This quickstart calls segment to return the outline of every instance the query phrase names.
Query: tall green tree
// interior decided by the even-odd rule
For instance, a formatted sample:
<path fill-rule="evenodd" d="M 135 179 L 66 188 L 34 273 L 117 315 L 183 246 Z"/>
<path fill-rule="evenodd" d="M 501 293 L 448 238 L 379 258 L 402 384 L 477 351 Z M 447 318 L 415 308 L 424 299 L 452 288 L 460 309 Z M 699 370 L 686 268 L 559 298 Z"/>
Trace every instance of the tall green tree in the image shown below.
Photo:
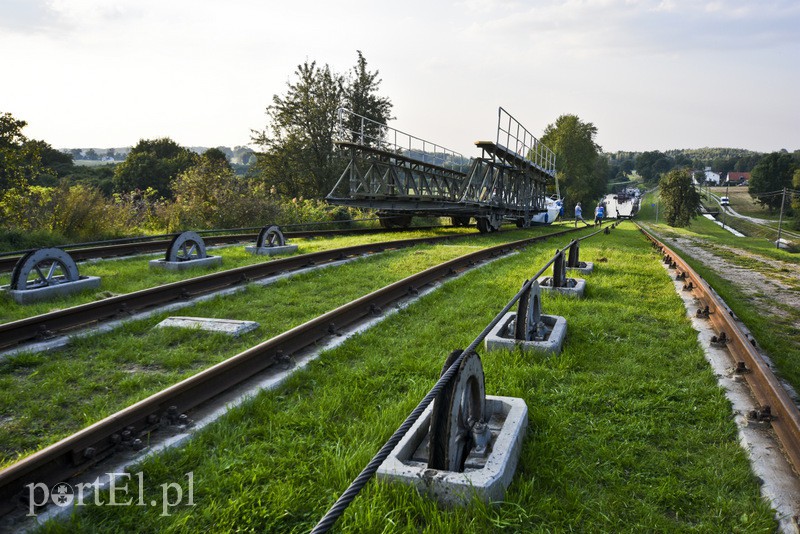
<path fill-rule="evenodd" d="M 561 115 L 556 121 L 545 128 L 541 141 L 556 153 L 556 168 L 562 195 L 569 204 L 580 202 L 586 206 L 604 194 L 608 175 L 607 161 L 599 156 L 601 148 L 594 140 L 598 130 L 592 123 L 581 121 L 577 115 Z"/>
<path fill-rule="evenodd" d="M 29 185 L 47 185 L 55 182 L 57 178 L 57 172 L 43 161 L 43 152 L 48 159 L 48 164 L 54 164 L 60 160 L 59 153 L 43 141 L 30 140 L 21 132 L 27 124 L 25 120 L 16 119 L 11 113 L 0 113 L 0 199 L 4 192 L 14 189 L 22 190 Z"/>
<path fill-rule="evenodd" d="M 647 151 L 637 156 L 635 163 L 637 173 L 642 176 L 647 183 L 654 183 L 658 181 L 660 176 L 670 170 L 673 166 L 673 160 L 667 155 L 659 151 Z"/>
<path fill-rule="evenodd" d="M 365 117 L 375 122 L 364 122 L 363 132 L 365 140 L 376 139 L 382 136 L 381 125 L 386 125 L 388 121 L 392 119 L 391 115 L 392 105 L 390 99 L 379 95 L 378 90 L 382 80 L 378 78 L 379 71 L 370 72 L 367 68 L 367 63 L 361 51 L 357 51 L 358 56 L 357 63 L 353 68 L 345 81 L 344 90 L 345 106 L 355 114 Z M 352 116 L 347 126 L 350 131 L 362 132 L 361 123 L 358 118 Z"/>
<path fill-rule="evenodd" d="M 161 138 L 152 140 L 140 140 L 137 145 L 133 147 L 125 161 L 116 166 L 114 173 L 114 187 L 116 192 L 124 193 L 139 189 L 143 191 L 151 188 L 157 191 L 159 196 L 167 198 L 172 198 L 170 182 L 182 172 L 190 168 L 198 162 L 199 156 L 168 138 Z"/>
<path fill-rule="evenodd" d="M 691 219 L 695 217 L 700 207 L 700 196 L 693 184 L 689 169 L 675 169 L 662 176 L 659 182 L 660 193 L 663 209 L 664 219 L 670 226 L 681 227 L 689 225 Z"/>
<path fill-rule="evenodd" d="M 273 104 L 266 109 L 271 124 L 263 131 L 255 133 L 252 141 L 265 149 L 259 156 L 257 167 L 263 178 L 280 192 L 292 196 L 324 196 L 333 185 L 337 168 L 333 148 L 333 135 L 336 112 L 343 100 L 344 89 L 342 76 L 332 72 L 329 66 L 318 67 L 316 62 L 306 62 L 295 69 L 296 82 L 288 82 L 288 90 L 285 96 L 273 95 Z"/>
<path fill-rule="evenodd" d="M 767 195 L 781 190 L 785 187 L 791 187 L 793 175 L 798 166 L 792 155 L 785 152 L 776 152 L 767 155 L 762 158 L 752 171 L 748 186 L 750 194 L 762 204 L 768 206 L 771 210 L 780 209 L 781 201 L 781 195 Z"/>
<path fill-rule="evenodd" d="M 338 108 L 345 106 L 378 122 L 387 122 L 392 105 L 388 99 L 377 95 L 379 84 L 378 71 L 370 72 L 363 56 L 359 51 L 358 62 L 348 77 L 335 73 L 328 65 L 318 66 L 316 62 L 307 62 L 298 66 L 294 74 L 294 80 L 287 83 L 286 95 L 274 95 L 267 112 L 269 123 L 263 131 L 253 131 L 252 141 L 263 149 L 257 155 L 255 171 L 270 189 L 274 187 L 279 193 L 294 197 L 323 197 L 331 190 L 343 168 L 342 158 L 334 150 L 333 138 Z"/>

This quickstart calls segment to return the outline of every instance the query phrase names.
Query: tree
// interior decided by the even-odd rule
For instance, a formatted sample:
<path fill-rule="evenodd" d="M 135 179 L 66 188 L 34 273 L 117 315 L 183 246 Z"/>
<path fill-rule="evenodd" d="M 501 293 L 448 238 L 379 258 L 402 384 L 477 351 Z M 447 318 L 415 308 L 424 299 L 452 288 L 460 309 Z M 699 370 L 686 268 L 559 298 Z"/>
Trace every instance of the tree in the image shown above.
<path fill-rule="evenodd" d="M 257 187 L 254 181 L 236 176 L 222 153 L 222 160 L 212 152 L 211 157 L 207 157 L 209 150 L 200 159 L 198 164 L 179 174 L 172 184 L 175 200 L 170 219 L 170 230 L 214 228 L 227 228 L 246 225 L 265 224 L 274 220 L 277 213 L 277 204 L 270 201 L 269 195 Z"/>
<path fill-rule="evenodd" d="M 42 167 L 50 171 L 39 175 L 35 181 L 36 185 L 54 186 L 57 182 L 57 178 L 63 177 L 69 174 L 75 166 L 71 155 L 67 153 L 54 149 L 49 143 L 39 140 L 31 140 L 26 143 L 34 146 L 31 148 L 39 154 Z"/>
<path fill-rule="evenodd" d="M 687 169 L 675 169 L 666 174 L 659 180 L 660 193 L 663 209 L 664 218 L 669 226 L 680 227 L 689 225 L 691 219 L 695 217 L 700 207 L 700 195 L 693 185 L 690 173 Z"/>
<path fill-rule="evenodd" d="M 358 57 L 357 63 L 348 77 L 344 88 L 345 106 L 355 114 L 368 118 L 375 123 L 364 123 L 364 133 L 367 140 L 380 138 L 382 134 L 380 125 L 386 125 L 388 121 L 392 119 L 391 114 L 392 104 L 389 98 L 378 96 L 377 92 L 381 81 L 378 77 L 379 71 L 369 72 L 366 67 L 366 61 L 361 51 L 357 51 Z M 347 128 L 351 131 L 360 131 L 361 124 L 357 117 L 351 116 Z"/>
<path fill-rule="evenodd" d="M 161 138 L 153 140 L 140 140 L 138 144 L 132 148 L 125 161 L 116 166 L 114 173 L 114 186 L 116 192 L 123 193 L 135 190 L 145 190 L 152 187 L 162 197 L 171 198 L 170 181 L 179 174 L 197 163 L 198 159 L 197 155 L 168 138 Z"/>
<path fill-rule="evenodd" d="M 42 142 L 28 140 L 21 131 L 28 124 L 23 120 L 15 119 L 11 113 L 0 113 L 0 199 L 4 192 L 16 188 L 24 188 L 31 183 L 44 179 L 54 178 L 55 172 L 45 167 L 42 163 L 40 151 Z"/>
<path fill-rule="evenodd" d="M 670 170 L 673 165 L 672 160 L 665 154 L 658 151 L 648 151 L 637 156 L 635 164 L 637 173 L 643 177 L 646 183 L 655 183 L 662 174 Z"/>
<path fill-rule="evenodd" d="M 330 191 L 343 169 L 343 160 L 334 150 L 333 137 L 337 110 L 345 104 L 378 122 L 387 121 L 391 106 L 389 100 L 376 95 L 380 81 L 376 73 L 368 72 L 363 56 L 359 51 L 359 60 L 348 79 L 332 71 L 328 65 L 320 67 L 315 62 L 300 64 L 295 71 L 296 81 L 287 83 L 288 89 L 284 96 L 274 95 L 272 104 L 267 109 L 269 124 L 264 131 L 253 131 L 252 141 L 263 149 L 257 155 L 255 170 L 270 190 L 274 186 L 279 193 L 294 197 L 322 197 Z"/>
<path fill-rule="evenodd" d="M 607 163 L 605 158 L 598 158 L 601 149 L 594 139 L 598 130 L 591 122 L 584 123 L 575 115 L 562 115 L 556 121 L 545 128 L 541 141 L 555 152 L 557 174 L 563 197 L 571 203 L 579 202 L 587 204 L 604 194 L 607 181 Z M 598 159 L 602 159 L 605 165 L 599 164 Z"/>
<path fill-rule="evenodd" d="M 316 62 L 306 62 L 296 68 L 297 82 L 288 83 L 288 91 L 284 97 L 274 95 L 272 105 L 266 109 L 271 122 L 267 130 L 254 133 L 253 142 L 265 148 L 264 153 L 259 155 L 257 165 L 264 179 L 283 193 L 292 196 L 323 196 L 329 191 L 336 179 L 333 146 L 333 132 L 336 113 L 343 100 L 343 80 L 341 76 L 332 72 L 328 66 L 318 67 Z"/>
<path fill-rule="evenodd" d="M 785 152 L 777 152 L 765 155 L 753 169 L 748 185 L 749 193 L 762 204 L 768 206 L 771 210 L 780 208 L 782 196 L 766 194 L 780 191 L 785 187 L 791 187 L 793 175 L 798 166 L 793 157 Z"/>
<path fill-rule="evenodd" d="M 99 156 L 96 151 L 92 148 L 91 148 L 86 151 L 85 158 L 88 160 L 95 161 L 99 159 Z"/>
<path fill-rule="evenodd" d="M 704 185 L 706 178 L 705 172 L 698 170 L 694 172 L 693 177 L 696 182 L 700 185 Z"/>
<path fill-rule="evenodd" d="M 231 169 L 231 167 L 225 152 L 224 152 L 218 148 L 210 148 L 203 153 L 201 157 L 201 162 L 221 168 Z"/>

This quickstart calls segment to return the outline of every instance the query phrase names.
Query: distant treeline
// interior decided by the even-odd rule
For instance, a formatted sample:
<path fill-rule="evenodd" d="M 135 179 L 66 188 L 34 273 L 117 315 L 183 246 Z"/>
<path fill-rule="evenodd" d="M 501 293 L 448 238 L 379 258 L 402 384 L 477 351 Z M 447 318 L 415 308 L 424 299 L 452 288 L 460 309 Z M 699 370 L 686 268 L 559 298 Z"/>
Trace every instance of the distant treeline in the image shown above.
<path fill-rule="evenodd" d="M 688 168 L 694 170 L 702 170 L 709 167 L 715 172 L 723 176 L 730 172 L 751 172 L 767 154 L 744 149 L 728 148 L 701 148 L 699 149 L 675 149 L 662 151 L 651 151 L 639 152 L 619 151 L 612 153 L 604 153 L 605 157 L 609 159 L 610 178 L 617 179 L 627 175 L 634 170 L 648 182 L 654 182 L 661 175 L 675 168 Z M 796 150 L 791 154 L 795 160 L 800 161 L 800 150 Z M 785 149 L 780 153 L 789 154 Z"/>
<path fill-rule="evenodd" d="M 74 161 L 84 160 L 93 161 L 124 161 L 133 147 L 127 147 L 97 148 L 68 148 L 60 149 L 60 151 L 71 156 Z M 229 162 L 234 165 L 248 165 L 254 156 L 254 152 L 251 148 L 244 146 L 227 147 L 225 146 L 217 146 L 216 149 L 224 153 Z M 207 151 L 211 147 L 198 146 L 186 147 L 191 151 L 201 155 Z"/>

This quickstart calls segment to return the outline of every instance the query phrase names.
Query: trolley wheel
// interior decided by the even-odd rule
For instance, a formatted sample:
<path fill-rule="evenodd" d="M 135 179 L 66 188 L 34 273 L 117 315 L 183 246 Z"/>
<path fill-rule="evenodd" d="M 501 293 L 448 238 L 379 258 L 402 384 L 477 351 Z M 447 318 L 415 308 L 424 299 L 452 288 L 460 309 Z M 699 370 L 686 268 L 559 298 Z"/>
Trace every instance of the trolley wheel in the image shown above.
<path fill-rule="evenodd" d="M 465 216 L 451 216 L 451 220 L 452 226 L 461 227 L 469 226 L 471 217 L 467 215 Z"/>
<path fill-rule="evenodd" d="M 395 214 L 379 213 L 378 215 L 381 227 L 388 229 L 397 227 L 404 228 L 408 228 L 412 222 L 413 216 L 406 214 Z"/>
<path fill-rule="evenodd" d="M 434 400 L 430 425 L 429 459 L 428 468 L 458 472 L 463 471 L 465 462 L 473 445 L 472 426 L 477 422 L 483 422 L 485 414 L 485 387 L 483 370 L 480 358 L 476 353 L 472 352 L 463 359 L 455 376 Z M 449 356 L 448 361 L 453 362 L 459 355 L 457 351 Z"/>
<path fill-rule="evenodd" d="M 180 234 L 172 240 L 167 250 L 165 258 L 168 262 L 178 262 L 202 259 L 206 258 L 206 249 L 203 239 L 195 232 L 188 231 Z"/>
<path fill-rule="evenodd" d="M 15 290 L 21 290 L 36 289 L 79 280 L 79 275 L 77 265 L 69 254 L 58 248 L 45 248 L 29 252 L 20 258 L 12 271 L 10 289 Z"/>
<path fill-rule="evenodd" d="M 489 232 L 494 232 L 499 231 L 502 225 L 503 219 L 503 215 L 490 214 L 487 219 L 488 221 Z"/>
<path fill-rule="evenodd" d="M 477 217 L 476 220 L 478 229 L 480 233 L 486 233 L 490 232 L 489 219 L 486 217 Z"/>
<path fill-rule="evenodd" d="M 285 246 L 286 242 L 285 238 L 278 225 L 270 225 L 262 228 L 258 236 L 256 246 L 260 248 L 265 247 Z"/>

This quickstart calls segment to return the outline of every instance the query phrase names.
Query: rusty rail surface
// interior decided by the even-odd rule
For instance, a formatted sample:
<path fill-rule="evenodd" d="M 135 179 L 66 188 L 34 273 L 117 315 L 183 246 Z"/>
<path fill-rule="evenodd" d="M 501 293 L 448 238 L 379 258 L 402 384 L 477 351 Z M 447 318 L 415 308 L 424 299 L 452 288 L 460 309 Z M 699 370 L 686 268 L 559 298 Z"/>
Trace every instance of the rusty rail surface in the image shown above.
<path fill-rule="evenodd" d="M 13 510 L 28 483 L 44 483 L 49 486 L 68 479 L 89 469 L 118 450 L 128 450 L 135 438 L 141 437 L 144 443 L 148 442 L 147 435 L 175 418 L 175 414 L 189 411 L 276 363 L 285 361 L 293 354 L 364 318 L 380 313 L 381 309 L 431 283 L 449 276 L 474 264 L 544 240 L 577 231 L 571 229 L 494 246 L 462 256 L 408 277 L 333 310 L 234 356 L 112 415 L 0 471 L 0 516 Z M 428 238 L 414 241 L 425 242 Z"/>
<path fill-rule="evenodd" d="M 128 256 L 166 251 L 172 239 L 155 239 L 153 240 L 75 248 L 70 246 L 64 248 L 76 262 L 92 259 Z M 342 235 L 366 235 L 370 234 L 435 229 L 439 226 L 424 226 L 417 227 L 386 229 L 382 228 L 364 228 L 333 230 L 315 230 L 284 232 L 286 238 L 322 237 Z M 259 237 L 257 233 L 251 233 L 203 236 L 204 243 L 211 246 L 251 241 L 255 241 Z M 0 272 L 10 272 L 22 256 L 0 256 Z"/>
<path fill-rule="evenodd" d="M 113 297 L 11 322 L 0 324 L 0 348 L 10 347 L 27 341 L 52 337 L 58 333 L 101 321 L 127 316 L 136 311 L 170 302 L 189 298 L 202 294 L 281 273 L 295 271 L 311 265 L 331 262 L 353 256 L 409 247 L 425 243 L 432 243 L 460 238 L 464 234 L 454 234 L 445 236 L 418 238 L 360 245 L 300 255 L 227 270 Z"/>
<path fill-rule="evenodd" d="M 639 226 L 644 235 L 664 254 L 664 261 L 682 273 L 685 278 L 684 286 L 688 291 L 690 283 L 692 294 L 698 299 L 701 309 L 708 305 L 708 316 L 719 337 L 724 331 L 727 341 L 726 345 L 735 364 L 742 361 L 751 372 L 743 374 L 756 400 L 762 407 L 762 412 L 767 411 L 772 413 L 772 427 L 780 442 L 786 456 L 796 473 L 800 473 L 800 411 L 770 368 L 734 320 L 733 313 L 703 279 L 678 255 L 651 234 Z"/>

